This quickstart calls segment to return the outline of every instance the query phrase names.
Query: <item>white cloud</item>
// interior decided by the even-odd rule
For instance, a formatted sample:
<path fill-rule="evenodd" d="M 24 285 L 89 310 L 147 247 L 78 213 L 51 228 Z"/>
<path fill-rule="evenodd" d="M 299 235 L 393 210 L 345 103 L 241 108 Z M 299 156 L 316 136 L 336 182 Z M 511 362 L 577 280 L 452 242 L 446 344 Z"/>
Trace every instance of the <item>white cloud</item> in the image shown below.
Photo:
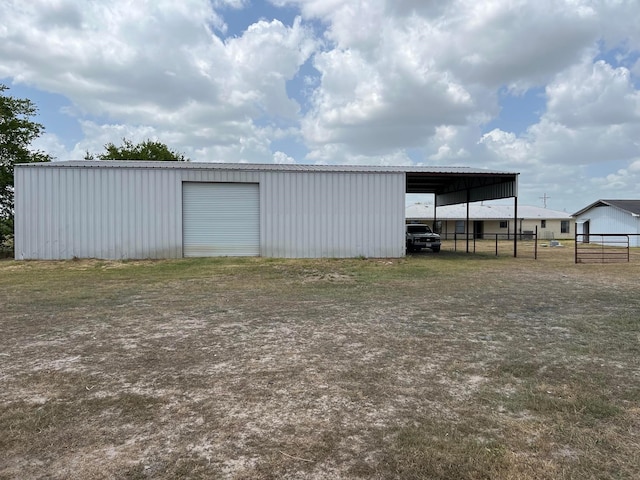
<path fill-rule="evenodd" d="M 631 74 L 629 70 L 623 67 L 615 68 L 601 60 L 593 63 L 588 59 L 562 72 L 547 86 L 548 104 L 548 110 L 547 117 L 551 120 L 562 123 L 568 127 L 599 126 L 604 127 L 629 123 L 640 123 L 640 92 L 636 90 L 631 80 Z"/>
<path fill-rule="evenodd" d="M 132 126 L 128 130 L 149 129 L 164 139 L 172 135 L 194 152 L 193 156 L 202 159 L 221 156 L 228 161 L 270 161 L 272 155 L 260 119 L 284 118 L 294 122 L 300 106 L 287 95 L 285 86 L 312 53 L 316 42 L 299 20 L 287 27 L 278 20 L 256 22 L 243 35 L 224 41 L 209 28 L 222 26 L 221 18 L 206 0 L 141 2 L 112 1 L 87 3 L 82 10 L 72 7 L 76 2 L 54 4 L 41 0 L 30 2 L 11 2 L 0 7 L 0 17 L 14 19 L 0 31 L 0 77 L 13 77 L 16 81 L 65 95 L 74 103 L 77 114 L 110 118 L 99 131 L 85 126 L 85 135 L 97 135 L 105 141 L 105 133 L 115 134 L 114 124 Z M 53 18 L 58 19 L 45 30 L 38 25 Z M 243 2 L 224 2 L 233 8 L 241 8 Z M 111 137 L 107 141 L 120 141 Z"/>
<path fill-rule="evenodd" d="M 273 155 L 273 163 L 278 164 L 294 164 L 298 163 L 295 160 L 295 159 L 280 151 L 276 151 Z"/>

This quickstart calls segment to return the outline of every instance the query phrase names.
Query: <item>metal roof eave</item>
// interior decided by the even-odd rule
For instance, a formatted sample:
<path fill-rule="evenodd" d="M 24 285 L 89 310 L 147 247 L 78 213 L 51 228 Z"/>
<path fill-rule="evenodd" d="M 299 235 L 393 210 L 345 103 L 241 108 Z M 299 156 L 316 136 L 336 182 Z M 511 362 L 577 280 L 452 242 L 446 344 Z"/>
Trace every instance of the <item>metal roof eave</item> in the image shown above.
<path fill-rule="evenodd" d="M 479 175 L 459 178 L 455 181 L 448 184 L 442 190 L 434 192 L 436 206 L 441 206 L 464 203 L 468 203 L 489 200 L 516 197 L 518 191 L 517 186 L 518 174 L 497 174 L 485 175 L 487 176 Z"/>

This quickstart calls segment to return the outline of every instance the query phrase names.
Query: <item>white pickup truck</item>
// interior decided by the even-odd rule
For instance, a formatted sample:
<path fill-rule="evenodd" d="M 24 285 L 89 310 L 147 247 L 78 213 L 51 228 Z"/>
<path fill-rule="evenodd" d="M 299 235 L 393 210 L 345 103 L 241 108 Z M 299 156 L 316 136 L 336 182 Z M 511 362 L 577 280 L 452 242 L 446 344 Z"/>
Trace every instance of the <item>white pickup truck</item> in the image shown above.
<path fill-rule="evenodd" d="M 406 224 L 406 248 L 408 252 L 419 251 L 424 248 L 428 248 L 435 252 L 439 252 L 441 248 L 441 242 L 440 235 L 433 233 L 430 227 L 424 224 L 416 223 L 409 224 Z"/>

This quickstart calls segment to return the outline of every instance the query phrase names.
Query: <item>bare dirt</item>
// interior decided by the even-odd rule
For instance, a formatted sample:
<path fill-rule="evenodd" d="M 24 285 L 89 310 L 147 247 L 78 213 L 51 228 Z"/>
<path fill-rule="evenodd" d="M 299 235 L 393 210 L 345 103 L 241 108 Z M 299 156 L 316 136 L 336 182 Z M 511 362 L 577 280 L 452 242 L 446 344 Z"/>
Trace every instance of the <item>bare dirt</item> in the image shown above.
<path fill-rule="evenodd" d="M 637 288 L 639 265 L 574 265 L 570 249 L 543 252 L 538 260 L 457 253 L 425 254 L 399 260 L 312 260 L 228 259 L 121 262 L 0 262 L 0 432 L 0 478 L 98 479 L 107 478 L 318 478 L 524 478 L 640 478 L 640 299 Z"/>

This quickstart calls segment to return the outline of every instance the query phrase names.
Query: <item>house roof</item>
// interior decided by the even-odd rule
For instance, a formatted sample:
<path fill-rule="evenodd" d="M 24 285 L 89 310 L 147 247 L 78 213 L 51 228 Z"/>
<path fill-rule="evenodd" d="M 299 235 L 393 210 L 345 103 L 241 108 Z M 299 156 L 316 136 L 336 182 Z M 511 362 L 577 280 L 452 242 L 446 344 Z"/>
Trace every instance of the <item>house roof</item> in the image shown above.
<path fill-rule="evenodd" d="M 514 205 L 487 205 L 470 203 L 469 206 L 469 218 L 477 220 L 498 220 L 514 218 Z M 523 219 L 544 219 L 548 220 L 557 219 L 570 219 L 571 215 L 565 212 L 558 211 L 534 206 L 525 206 L 518 206 L 518 218 Z M 437 207 L 436 218 L 442 220 L 467 219 L 467 213 L 466 204 L 457 204 Z M 406 218 L 418 219 L 427 218 L 432 219 L 434 212 L 434 206 L 421 203 L 417 203 L 406 207 L 405 214 Z"/>
<path fill-rule="evenodd" d="M 640 215 L 640 200 L 599 200 L 573 214 L 574 217 L 581 215 L 589 210 L 593 208 L 604 206 L 608 206 L 616 208 L 624 211 L 630 214 L 635 215 Z"/>

